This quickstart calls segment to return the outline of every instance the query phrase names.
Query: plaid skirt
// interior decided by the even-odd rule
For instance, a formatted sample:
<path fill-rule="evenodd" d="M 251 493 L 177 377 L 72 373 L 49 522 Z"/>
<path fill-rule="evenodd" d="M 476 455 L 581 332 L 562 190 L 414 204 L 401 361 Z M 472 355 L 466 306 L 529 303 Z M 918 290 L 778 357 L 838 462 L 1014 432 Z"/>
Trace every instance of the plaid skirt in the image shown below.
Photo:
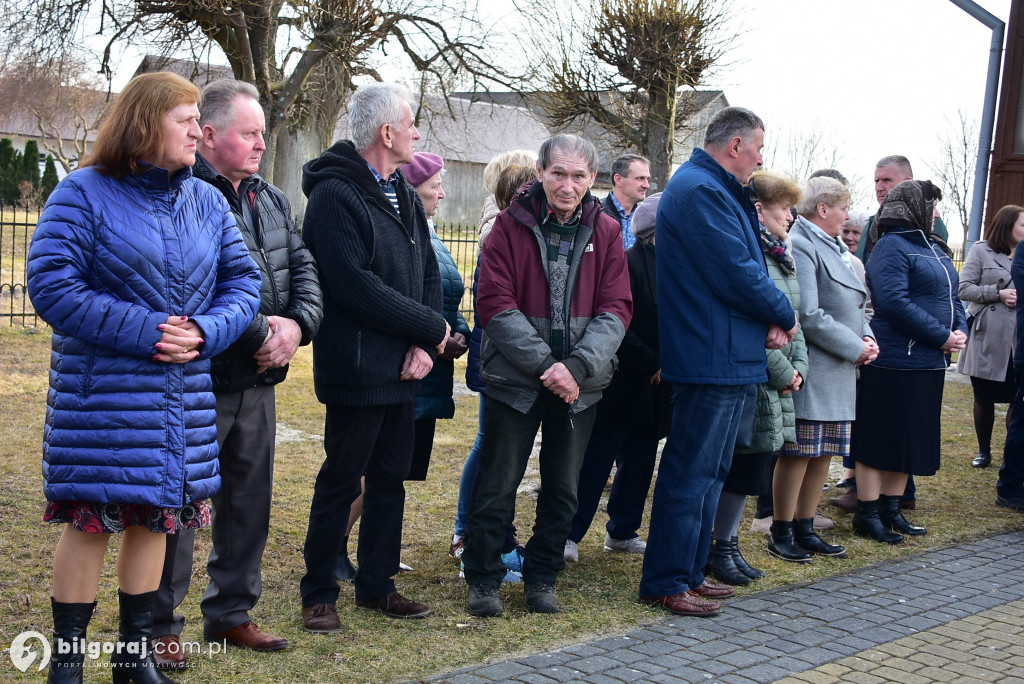
<path fill-rule="evenodd" d="M 829 458 L 836 456 L 843 458 L 847 457 L 850 451 L 851 425 L 852 421 L 817 421 L 798 419 L 796 421 L 797 444 L 789 443 L 784 444 L 781 454 L 788 457 L 816 458 L 821 457 Z"/>
<path fill-rule="evenodd" d="M 100 503 L 79 501 L 47 501 L 43 521 L 57 524 L 68 523 L 77 531 L 99 533 L 119 533 L 131 526 L 147 527 L 152 532 L 173 534 L 183 529 L 199 529 L 211 525 L 211 508 L 208 500 L 202 500 L 176 508 L 165 508 L 141 504 Z"/>

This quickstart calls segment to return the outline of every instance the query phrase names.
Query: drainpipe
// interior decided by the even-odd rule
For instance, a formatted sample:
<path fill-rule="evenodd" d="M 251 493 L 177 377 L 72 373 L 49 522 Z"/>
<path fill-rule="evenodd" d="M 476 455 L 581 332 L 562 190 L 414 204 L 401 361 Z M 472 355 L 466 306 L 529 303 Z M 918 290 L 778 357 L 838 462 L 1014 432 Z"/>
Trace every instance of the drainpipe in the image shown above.
<path fill-rule="evenodd" d="M 979 135 L 978 154 L 976 163 L 973 193 L 967 240 L 964 246 L 965 258 L 971 245 L 980 238 L 981 229 L 986 193 L 997 103 L 997 97 L 1005 28 L 1005 23 L 971 0 L 949 0 L 955 5 L 963 10 L 992 30 L 992 34 L 986 82 L 984 103 Z"/>

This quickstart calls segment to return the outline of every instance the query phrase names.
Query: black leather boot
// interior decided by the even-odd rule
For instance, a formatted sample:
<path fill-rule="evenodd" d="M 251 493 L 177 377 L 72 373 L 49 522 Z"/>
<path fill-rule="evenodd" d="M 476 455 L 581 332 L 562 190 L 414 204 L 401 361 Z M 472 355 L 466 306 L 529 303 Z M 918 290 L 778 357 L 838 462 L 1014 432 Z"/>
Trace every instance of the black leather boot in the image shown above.
<path fill-rule="evenodd" d="M 884 525 L 888 526 L 892 531 L 901 533 L 906 535 L 917 536 L 926 534 L 926 528 L 919 526 L 913 525 L 907 521 L 901 510 L 900 501 L 900 497 L 890 497 L 886 495 L 880 495 L 879 515 Z"/>
<path fill-rule="evenodd" d="M 813 529 L 813 518 L 795 520 L 795 528 L 794 530 L 795 540 L 800 547 L 809 552 L 816 555 L 839 557 L 845 557 L 846 553 L 846 549 L 842 546 L 838 545 L 832 545 L 825 542 Z"/>
<path fill-rule="evenodd" d="M 709 569 L 716 579 L 726 584 L 737 586 L 745 586 L 751 583 L 751 579 L 739 570 L 734 561 L 729 542 L 713 539 L 711 543 L 708 562 Z"/>
<path fill-rule="evenodd" d="M 882 521 L 879 514 L 879 499 L 869 501 L 857 501 L 858 510 L 854 515 L 852 521 L 853 530 L 857 535 L 870 538 L 880 542 L 895 544 L 903 543 L 904 539 L 902 535 L 893 533 Z M 900 501 L 896 498 L 897 506 Z"/>
<path fill-rule="evenodd" d="M 81 684 L 83 680 L 83 668 L 85 652 L 84 636 L 97 602 L 87 603 L 60 603 L 51 597 L 51 603 L 54 627 L 53 638 L 53 651 L 51 656 L 47 680 L 47 684 Z"/>
<path fill-rule="evenodd" d="M 738 537 L 734 536 L 729 543 L 729 548 L 731 552 L 733 561 L 738 569 L 744 574 L 751 579 L 760 579 L 766 576 L 764 572 L 757 568 L 750 565 L 742 555 L 738 546 Z"/>
<path fill-rule="evenodd" d="M 175 684 L 158 669 L 151 650 L 151 634 L 153 626 L 153 608 L 157 591 L 134 595 L 124 593 L 119 588 L 120 621 L 118 639 L 115 649 L 111 656 L 112 684 Z"/>
<path fill-rule="evenodd" d="M 771 538 L 767 545 L 768 553 L 785 561 L 805 563 L 811 562 L 813 556 L 795 542 L 794 531 L 794 521 L 780 521 L 775 519 L 771 527 Z"/>

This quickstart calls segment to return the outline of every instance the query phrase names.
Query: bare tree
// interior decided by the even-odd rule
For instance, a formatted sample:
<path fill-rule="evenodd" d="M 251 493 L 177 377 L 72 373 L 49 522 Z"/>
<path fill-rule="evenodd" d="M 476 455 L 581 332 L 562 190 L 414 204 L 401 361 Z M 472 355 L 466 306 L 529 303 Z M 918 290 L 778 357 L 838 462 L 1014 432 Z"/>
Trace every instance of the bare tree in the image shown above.
<path fill-rule="evenodd" d="M 102 81 L 98 76 L 90 72 L 85 58 L 75 51 L 39 61 L 28 55 L 10 61 L 0 72 L 0 88 L 4 92 L 9 116 L 27 116 L 38 131 L 42 145 L 68 173 L 77 167 L 78 161 L 86 152 L 87 146 L 99 124 L 108 104 L 107 94 L 101 89 Z"/>
<path fill-rule="evenodd" d="M 633 149 L 650 158 L 652 179 L 662 188 L 669 175 L 677 136 L 684 131 L 701 102 L 694 92 L 723 54 L 733 36 L 726 34 L 728 0 L 588 0 L 569 4 L 557 2 L 524 4 L 519 10 L 543 31 L 531 39 L 530 52 L 539 55 L 542 63 L 543 105 L 556 127 L 593 122 L 605 130 L 620 149 Z"/>
<path fill-rule="evenodd" d="M 226 57 L 236 78 L 253 83 L 259 91 L 266 116 L 268 148 L 261 171 L 297 200 L 301 199 L 294 170 L 328 144 L 345 99 L 360 77 L 378 79 L 379 59 L 392 51 L 409 66 L 409 73 L 426 73 L 439 85 L 457 79 L 475 86 L 478 79 L 504 76 L 500 69 L 493 68 L 486 50 L 487 34 L 477 19 L 474 0 L 249 0 L 239 3 L 228 0 L 0 0 L 6 38 L 29 46 L 39 55 L 61 55 L 90 20 L 107 40 L 100 66 L 109 75 L 118 51 L 125 43 L 145 44 L 166 54 L 189 49 L 195 55 L 207 54 L 212 44 Z M 17 39 L 10 37 L 12 30 L 20 32 Z"/>
<path fill-rule="evenodd" d="M 826 133 L 826 127 L 816 122 L 811 124 L 792 126 L 771 126 L 770 132 L 766 134 L 766 144 L 762 153 L 765 168 L 790 177 L 800 184 L 805 183 L 813 172 L 822 169 L 836 169 L 846 177 L 851 194 L 851 206 L 859 204 L 865 195 L 862 175 L 844 167 L 845 156 L 836 144 L 835 139 Z"/>
<path fill-rule="evenodd" d="M 964 244 L 966 245 L 973 192 L 974 173 L 978 152 L 978 122 L 968 118 L 964 111 L 958 109 L 957 122 L 947 121 L 947 131 L 939 137 L 940 153 L 937 159 L 927 164 L 943 192 L 944 199 L 952 203 L 962 226 Z"/>

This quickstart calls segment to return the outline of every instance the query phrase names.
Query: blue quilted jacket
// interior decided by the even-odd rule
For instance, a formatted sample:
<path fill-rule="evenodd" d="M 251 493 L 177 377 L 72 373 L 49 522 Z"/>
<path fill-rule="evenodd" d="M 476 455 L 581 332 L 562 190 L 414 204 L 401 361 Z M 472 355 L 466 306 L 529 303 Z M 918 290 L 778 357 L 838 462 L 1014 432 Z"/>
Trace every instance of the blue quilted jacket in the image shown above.
<path fill-rule="evenodd" d="M 146 173 L 115 179 L 90 167 L 70 173 L 51 195 L 40 218 L 29 253 L 28 290 L 37 313 L 54 328 L 43 451 L 44 492 L 48 500 L 132 503 L 174 508 L 209 497 L 219 490 L 218 450 L 209 358 L 225 350 L 252 321 L 258 306 L 261 280 L 224 199 L 214 187 L 193 178 L 187 167 L 169 178 L 166 170 L 153 167 Z M 200 357 L 184 365 L 153 361 L 161 332 L 157 327 L 171 315 L 188 315 L 204 331 Z"/>

